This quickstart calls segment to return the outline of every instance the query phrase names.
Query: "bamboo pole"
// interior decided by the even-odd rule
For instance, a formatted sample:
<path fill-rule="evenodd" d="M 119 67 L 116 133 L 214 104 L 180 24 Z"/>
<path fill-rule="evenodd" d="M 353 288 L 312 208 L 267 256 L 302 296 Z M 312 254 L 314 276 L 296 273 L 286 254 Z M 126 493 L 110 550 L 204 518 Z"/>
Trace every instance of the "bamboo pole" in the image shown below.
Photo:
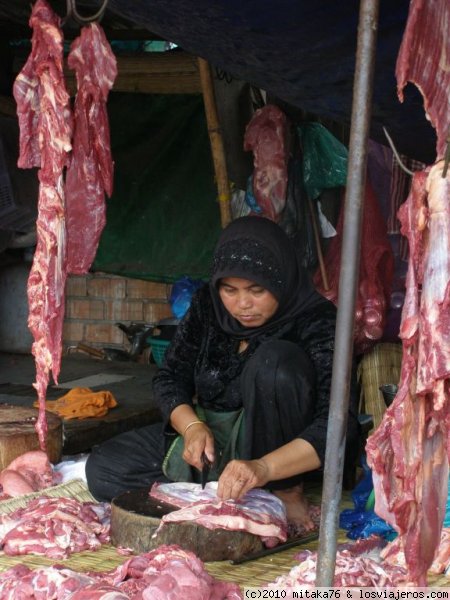
<path fill-rule="evenodd" d="M 215 100 L 212 76 L 210 66 L 207 61 L 199 57 L 198 60 L 199 70 L 209 137 L 211 148 L 218 191 L 218 195 L 222 228 L 231 223 L 231 200 L 230 187 L 227 172 L 223 141 L 217 111 Z"/>

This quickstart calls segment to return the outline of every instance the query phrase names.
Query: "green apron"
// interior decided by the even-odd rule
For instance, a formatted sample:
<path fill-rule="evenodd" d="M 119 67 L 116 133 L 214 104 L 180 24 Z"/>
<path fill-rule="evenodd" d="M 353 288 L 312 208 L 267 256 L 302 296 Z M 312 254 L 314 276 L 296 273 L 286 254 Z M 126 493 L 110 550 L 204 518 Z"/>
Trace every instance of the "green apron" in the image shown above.
<path fill-rule="evenodd" d="M 230 412 L 216 412 L 196 406 L 195 410 L 199 419 L 205 422 L 212 431 L 215 442 L 215 460 L 209 472 L 208 481 L 217 481 L 220 475 L 230 460 L 241 458 L 244 439 L 243 432 L 243 409 Z M 172 481 L 182 481 L 199 483 L 201 479 L 201 473 L 183 460 L 182 455 L 184 448 L 184 441 L 182 436 L 178 435 L 171 445 L 164 459 L 162 467 L 163 473 Z"/>

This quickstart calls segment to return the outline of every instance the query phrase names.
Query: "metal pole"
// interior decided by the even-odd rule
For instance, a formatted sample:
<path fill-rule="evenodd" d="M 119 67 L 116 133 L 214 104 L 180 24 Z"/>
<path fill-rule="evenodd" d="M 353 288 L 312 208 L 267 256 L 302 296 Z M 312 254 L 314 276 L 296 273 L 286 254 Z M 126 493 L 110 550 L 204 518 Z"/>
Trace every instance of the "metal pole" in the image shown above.
<path fill-rule="evenodd" d="M 342 489 L 342 482 L 352 357 L 355 303 L 359 272 L 360 234 L 365 185 L 368 137 L 370 120 L 378 18 L 379 0 L 361 0 L 358 29 L 356 62 L 353 92 L 348 169 L 345 200 L 343 237 L 334 356 L 330 400 L 329 423 L 327 433 L 327 446 L 325 459 L 322 510 L 316 578 L 316 587 L 332 587 L 335 569 L 339 507 Z"/>

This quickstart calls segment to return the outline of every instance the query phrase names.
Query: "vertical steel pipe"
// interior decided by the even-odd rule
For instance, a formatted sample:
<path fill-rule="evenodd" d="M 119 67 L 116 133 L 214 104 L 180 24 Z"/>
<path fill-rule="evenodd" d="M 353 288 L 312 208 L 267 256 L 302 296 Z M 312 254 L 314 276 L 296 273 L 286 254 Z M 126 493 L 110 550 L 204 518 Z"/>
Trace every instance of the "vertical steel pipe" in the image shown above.
<path fill-rule="evenodd" d="M 342 490 L 342 482 L 352 357 L 356 291 L 358 282 L 361 226 L 364 196 L 368 138 L 370 121 L 378 22 L 379 0 L 361 0 L 357 40 L 356 64 L 353 91 L 349 153 L 344 212 L 344 223 L 335 343 L 329 414 L 322 500 L 322 510 L 316 578 L 316 587 L 332 587 L 335 570 L 339 508 Z"/>

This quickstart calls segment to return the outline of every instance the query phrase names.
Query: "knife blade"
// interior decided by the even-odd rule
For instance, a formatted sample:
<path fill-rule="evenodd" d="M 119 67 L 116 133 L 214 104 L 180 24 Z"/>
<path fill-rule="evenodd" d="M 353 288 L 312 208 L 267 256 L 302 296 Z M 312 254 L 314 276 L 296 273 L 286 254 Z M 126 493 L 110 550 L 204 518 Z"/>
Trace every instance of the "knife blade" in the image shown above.
<path fill-rule="evenodd" d="M 297 546 L 316 540 L 320 536 L 318 531 L 306 535 L 302 537 L 292 539 L 271 548 L 267 548 L 249 555 L 236 559 L 229 561 L 233 565 L 237 565 L 260 558 L 276 553 L 286 550 L 293 547 Z"/>
<path fill-rule="evenodd" d="M 204 452 L 203 451 L 201 458 L 202 462 L 201 481 L 201 485 L 202 489 L 204 489 L 208 480 L 208 476 L 211 468 L 211 463 Z"/>

